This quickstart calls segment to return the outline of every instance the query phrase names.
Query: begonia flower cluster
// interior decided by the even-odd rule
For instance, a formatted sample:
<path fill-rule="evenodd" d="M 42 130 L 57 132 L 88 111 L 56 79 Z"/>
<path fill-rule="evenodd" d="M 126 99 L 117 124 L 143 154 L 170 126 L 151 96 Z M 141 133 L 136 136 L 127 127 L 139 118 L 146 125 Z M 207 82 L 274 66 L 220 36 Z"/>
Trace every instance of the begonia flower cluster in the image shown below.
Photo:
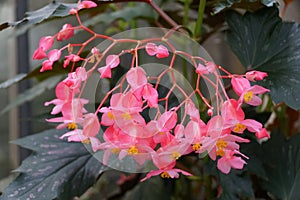
<path fill-rule="evenodd" d="M 136 49 L 124 49 L 118 53 L 110 54 L 109 49 L 113 48 L 113 44 L 104 51 L 92 47 L 90 56 L 82 58 L 81 53 L 87 42 L 82 42 L 81 49 L 77 52 L 73 52 L 72 47 L 79 44 L 69 44 L 59 49 L 50 50 L 54 43 L 55 38 L 58 42 L 74 37 L 74 30 L 78 29 L 91 30 L 84 27 L 79 20 L 79 26 L 74 26 L 67 24 L 55 35 L 41 38 L 39 46 L 33 55 L 33 59 L 46 59 L 42 64 L 41 72 L 52 69 L 54 62 L 62 59 L 64 69 L 69 67 L 70 71 L 65 79 L 58 83 L 55 90 L 56 98 L 44 104 L 47 106 L 54 105 L 51 114 L 61 116 L 49 119 L 46 121 L 58 123 L 57 129 L 65 128 L 69 130 L 60 138 L 72 142 L 81 142 L 91 146 L 93 152 L 102 151 L 103 155 L 102 163 L 108 166 L 112 155 L 116 155 L 120 161 L 130 156 L 138 165 L 142 166 L 150 161 L 156 169 L 150 171 L 141 182 L 153 176 L 159 175 L 164 178 L 178 178 L 180 173 L 187 176 L 191 176 L 192 172 L 179 169 L 176 164 L 183 156 L 193 154 L 202 156 L 206 154 L 213 160 L 217 161 L 217 168 L 227 175 L 231 169 L 242 169 L 249 158 L 240 152 L 240 143 L 246 143 L 250 141 L 241 136 L 246 130 L 254 134 L 258 139 L 269 138 L 269 134 L 260 122 L 253 119 L 247 119 L 243 110 L 244 105 L 257 106 L 262 104 L 261 95 L 270 90 L 254 84 L 268 76 L 265 72 L 251 71 L 243 75 L 231 74 L 221 67 L 196 55 L 189 55 L 194 67 L 192 71 L 198 77 L 193 93 L 184 95 L 186 99 L 178 105 L 169 108 L 169 93 L 162 97 L 158 88 L 162 76 L 172 73 L 174 62 L 156 78 L 156 82 L 150 81 L 150 76 L 138 63 L 138 51 L 144 51 L 148 56 L 158 60 L 173 57 L 181 53 L 164 38 L 157 38 L 144 40 L 136 40 Z M 88 111 L 84 106 L 89 103 L 87 99 L 82 98 L 82 93 L 92 73 L 97 72 L 99 79 L 112 79 L 115 72 L 119 69 L 123 52 L 131 53 L 133 57 L 131 66 L 125 73 L 123 80 L 110 90 L 101 101 L 95 112 Z M 200 79 L 208 80 L 210 75 L 216 77 L 216 82 L 211 84 L 216 91 L 217 106 L 213 106 L 204 96 L 200 89 Z M 235 99 L 228 96 L 225 87 L 219 84 L 219 80 L 223 78 L 230 79 L 232 88 L 239 98 Z M 78 11 L 84 8 L 90 8 L 98 6 L 90 1 L 83 1 L 69 12 L 79 18 Z M 200 112 L 199 105 L 191 99 L 198 94 L 207 107 L 207 112 Z M 156 115 L 151 119 L 145 119 L 142 113 L 148 109 L 154 109 Z M 110 39 L 108 36 L 94 33 L 94 38 Z M 168 90 L 172 92 L 175 88 L 182 90 L 174 78 L 174 86 Z M 179 108 L 184 110 L 184 121 L 178 114 Z M 127 40 L 111 39 L 115 45 Z M 201 115 L 209 116 L 208 120 L 203 121 Z M 82 62 L 81 67 L 74 67 L 77 62 Z M 164 102 L 164 109 L 160 109 L 160 103 Z M 222 71 L 226 75 L 219 75 L 218 70 Z M 68 52 L 66 56 L 62 58 L 63 52 Z M 93 67 L 86 67 L 91 63 Z M 131 38 L 128 42 L 134 42 Z M 108 106 L 103 102 L 109 102 Z"/>

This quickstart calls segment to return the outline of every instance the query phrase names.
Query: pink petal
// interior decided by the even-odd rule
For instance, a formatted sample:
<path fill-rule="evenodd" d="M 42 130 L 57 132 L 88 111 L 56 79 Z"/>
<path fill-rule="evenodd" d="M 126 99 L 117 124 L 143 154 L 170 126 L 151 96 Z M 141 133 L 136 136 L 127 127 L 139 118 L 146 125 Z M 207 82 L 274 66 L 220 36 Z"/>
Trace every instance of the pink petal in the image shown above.
<path fill-rule="evenodd" d="M 52 46 L 54 44 L 54 40 L 52 36 L 44 36 L 46 37 L 42 37 L 39 42 L 39 48 L 40 48 L 44 51 L 48 51 Z"/>
<path fill-rule="evenodd" d="M 78 9 L 83 9 L 97 7 L 97 4 L 96 3 L 92 1 L 86 0 L 87 1 L 82 1 L 82 2 L 78 4 Z"/>
<path fill-rule="evenodd" d="M 113 68 L 117 67 L 119 65 L 120 61 L 119 56 L 117 55 L 109 55 L 108 57 L 107 55 L 106 62 L 106 66 L 112 69 Z"/>
<path fill-rule="evenodd" d="M 234 156 L 229 160 L 229 162 L 232 167 L 232 168 L 237 169 L 242 169 L 245 163 L 246 165 L 246 162 L 240 157 Z"/>
<path fill-rule="evenodd" d="M 32 59 L 35 60 L 39 60 L 47 57 L 47 55 L 41 47 L 38 47 L 40 48 L 36 49 L 33 55 Z"/>
<path fill-rule="evenodd" d="M 270 136 L 266 129 L 264 128 L 261 129 L 255 133 L 255 135 L 259 140 L 265 138 L 270 138 Z"/>
<path fill-rule="evenodd" d="M 147 80 L 146 73 L 142 68 L 138 67 L 134 67 L 129 70 L 126 75 L 126 79 L 131 88 L 134 90 L 139 87 L 141 87 L 147 84 Z"/>
<path fill-rule="evenodd" d="M 41 67 L 40 72 L 43 72 L 48 70 L 52 70 L 53 61 L 47 60 L 45 60 L 42 64 L 42 69 Z"/>
<path fill-rule="evenodd" d="M 240 95 L 251 86 L 249 81 L 245 78 L 237 78 L 233 77 L 231 80 L 231 83 L 234 90 L 238 95 Z"/>
<path fill-rule="evenodd" d="M 65 24 L 59 32 L 56 37 L 57 41 L 67 40 L 68 39 L 74 36 L 74 29 L 71 24 Z"/>
<path fill-rule="evenodd" d="M 230 172 L 231 168 L 230 164 L 226 158 L 226 157 L 223 156 L 223 157 L 218 160 L 217 164 L 217 168 L 222 172 L 226 174 L 228 174 Z"/>
<path fill-rule="evenodd" d="M 111 78 L 111 68 L 105 66 L 105 67 L 98 68 L 98 72 L 101 74 L 100 77 L 101 78 Z"/>
<path fill-rule="evenodd" d="M 169 56 L 169 52 L 167 48 L 165 46 L 161 45 L 159 45 L 156 49 L 156 57 L 159 58 L 164 58 Z"/>
<path fill-rule="evenodd" d="M 262 94 L 270 91 L 270 90 L 258 85 L 255 85 L 253 86 L 246 91 L 251 91 L 255 94 Z"/>
<path fill-rule="evenodd" d="M 151 84 L 146 84 L 143 89 L 142 94 L 144 99 L 147 100 L 148 104 L 149 107 L 152 108 L 156 108 L 158 105 L 158 94 L 157 90 L 155 90 Z"/>
<path fill-rule="evenodd" d="M 200 74 L 201 75 L 205 74 L 209 74 L 209 72 L 207 68 L 203 65 L 200 63 L 199 62 L 197 69 L 196 68 L 196 73 Z"/>
<path fill-rule="evenodd" d="M 49 60 L 53 62 L 57 61 L 60 57 L 61 55 L 61 51 L 56 49 L 54 49 L 50 51 L 48 55 Z"/>
<path fill-rule="evenodd" d="M 148 55 L 152 56 L 156 55 L 157 51 L 156 48 L 157 48 L 155 44 L 153 43 L 147 43 L 145 48 Z"/>
<path fill-rule="evenodd" d="M 257 71 L 250 71 L 246 73 L 246 78 L 251 81 L 259 81 L 264 79 L 264 78 L 268 76 L 269 75 L 265 72 Z"/>
<path fill-rule="evenodd" d="M 100 129 L 100 123 L 99 123 L 97 115 L 96 115 L 93 113 L 89 113 L 84 116 L 83 129 L 83 133 L 84 135 L 89 137 L 93 137 L 98 134 L 98 133 Z"/>
<path fill-rule="evenodd" d="M 246 125 L 247 129 L 251 132 L 255 132 L 259 131 L 262 127 L 262 124 L 258 122 L 255 120 L 249 119 L 247 119 L 242 122 L 241 123 L 245 125 Z"/>
<path fill-rule="evenodd" d="M 248 104 L 253 106 L 257 106 L 262 104 L 262 101 L 260 97 L 254 95 L 250 101 L 246 102 Z"/>

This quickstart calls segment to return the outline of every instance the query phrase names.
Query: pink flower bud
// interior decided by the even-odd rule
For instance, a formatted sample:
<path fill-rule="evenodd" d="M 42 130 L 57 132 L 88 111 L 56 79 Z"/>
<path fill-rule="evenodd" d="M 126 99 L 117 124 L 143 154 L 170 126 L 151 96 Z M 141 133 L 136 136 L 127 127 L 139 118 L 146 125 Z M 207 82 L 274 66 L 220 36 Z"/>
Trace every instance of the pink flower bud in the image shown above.
<path fill-rule="evenodd" d="M 260 129 L 257 133 L 256 131 L 255 135 L 259 140 L 265 138 L 270 138 L 270 136 L 266 129 L 264 128 Z"/>
<path fill-rule="evenodd" d="M 83 1 L 79 3 L 78 4 L 78 8 L 79 10 L 82 9 L 90 8 L 97 7 L 97 4 L 95 2 L 86 0 L 87 1 Z"/>
<path fill-rule="evenodd" d="M 50 60 L 46 60 L 42 63 L 42 67 L 40 71 L 41 72 L 43 72 L 48 70 L 52 70 L 52 66 L 54 62 Z"/>
<path fill-rule="evenodd" d="M 57 41 L 67 40 L 68 39 L 74 36 L 74 30 L 71 24 L 65 24 L 59 32 L 56 37 Z"/>
<path fill-rule="evenodd" d="M 212 109 L 208 109 L 207 114 L 209 115 L 207 116 L 212 116 L 213 112 L 213 110 Z"/>
<path fill-rule="evenodd" d="M 209 72 L 207 68 L 203 65 L 200 63 L 199 62 L 197 69 L 196 68 L 196 73 L 200 74 L 201 75 L 205 74 L 209 74 Z"/>
<path fill-rule="evenodd" d="M 147 43 L 146 47 L 145 48 L 146 51 L 148 55 L 152 56 L 156 55 L 157 58 L 164 58 L 169 56 L 169 52 L 167 48 L 165 46 L 161 45 L 157 46 L 153 43 Z"/>
<path fill-rule="evenodd" d="M 70 8 L 69 14 L 73 15 L 77 13 L 78 12 L 77 9 L 73 8 L 71 10 Z"/>
<path fill-rule="evenodd" d="M 52 50 L 51 50 L 48 55 L 49 60 L 53 62 L 57 61 L 59 59 L 61 55 L 61 51 L 56 49 Z"/>
<path fill-rule="evenodd" d="M 48 51 L 52 46 L 54 44 L 54 40 L 53 36 L 44 36 L 46 37 L 42 37 L 39 42 L 39 48 L 40 48 L 44 51 Z"/>
<path fill-rule="evenodd" d="M 263 80 L 266 76 L 267 78 L 268 74 L 264 72 L 256 71 L 250 71 L 246 73 L 246 78 L 251 81 L 254 81 L 252 82 Z"/>
<path fill-rule="evenodd" d="M 98 49 L 95 47 L 93 47 L 91 51 L 91 53 L 95 55 L 99 55 L 100 54 L 99 49 Z"/>
<path fill-rule="evenodd" d="M 47 57 L 46 53 L 45 53 L 41 47 L 38 47 L 40 48 L 36 49 L 33 55 L 32 59 L 35 60 L 39 60 Z"/>

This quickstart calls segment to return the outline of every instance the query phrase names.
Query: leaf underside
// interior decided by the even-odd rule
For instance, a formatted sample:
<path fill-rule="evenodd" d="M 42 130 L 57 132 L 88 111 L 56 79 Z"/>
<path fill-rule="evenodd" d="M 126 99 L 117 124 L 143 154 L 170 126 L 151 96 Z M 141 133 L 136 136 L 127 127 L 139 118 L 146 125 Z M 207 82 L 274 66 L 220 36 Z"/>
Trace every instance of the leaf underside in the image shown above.
<path fill-rule="evenodd" d="M 32 155 L 23 161 L 21 166 L 14 171 L 19 173 L 19 175 L 8 187 L 4 189 L 2 196 L 0 196 L 0 200 L 18 200 L 45 199 L 49 200 L 54 199 L 61 199 L 66 200 L 71 199 L 75 196 L 79 196 L 85 192 L 95 181 L 98 175 L 106 169 L 98 160 L 93 157 L 83 144 L 79 143 L 70 143 L 64 140 L 60 140 L 59 137 L 66 131 L 48 130 L 41 133 L 25 137 L 14 141 L 14 143 L 33 151 Z"/>

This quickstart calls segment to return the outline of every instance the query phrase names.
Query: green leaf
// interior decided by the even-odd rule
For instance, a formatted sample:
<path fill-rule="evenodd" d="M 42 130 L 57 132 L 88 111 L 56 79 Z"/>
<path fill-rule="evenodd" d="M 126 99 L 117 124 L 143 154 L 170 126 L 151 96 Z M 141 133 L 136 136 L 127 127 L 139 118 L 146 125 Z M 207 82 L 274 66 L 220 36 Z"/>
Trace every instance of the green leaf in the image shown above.
<path fill-rule="evenodd" d="M 205 169 L 206 174 L 214 175 L 217 179 L 219 183 L 219 184 L 222 188 L 222 193 L 220 199 L 223 200 L 236 200 L 254 197 L 254 192 L 252 188 L 252 183 L 249 177 L 245 172 L 245 170 L 239 170 L 231 169 L 231 170 L 229 174 L 224 174 L 217 169 L 216 162 L 211 160 L 206 164 Z"/>
<path fill-rule="evenodd" d="M 256 7 L 254 8 L 261 7 L 261 5 L 263 5 L 269 7 L 274 6 L 272 5 L 276 3 L 276 0 L 218 0 L 214 3 L 213 10 L 213 14 L 216 14 L 222 11 L 227 8 L 233 7 L 243 8 L 248 10 L 252 7 Z"/>
<path fill-rule="evenodd" d="M 5 113 L 11 109 L 24 103 L 33 99 L 37 97 L 46 91 L 51 89 L 55 87 L 57 83 L 61 80 L 61 76 L 55 76 L 47 79 L 42 82 L 36 84 L 36 85 L 22 93 L 18 95 L 18 97 L 14 100 L 9 103 L 0 113 L 1 115 Z"/>
<path fill-rule="evenodd" d="M 145 200 L 149 200 L 158 199 L 156 200 L 165 199 L 170 199 L 170 192 L 169 194 L 166 190 L 166 187 L 161 177 L 152 177 L 152 178 L 138 184 L 132 190 L 128 191 L 122 200 L 137 200 L 141 199 Z"/>
<path fill-rule="evenodd" d="M 78 196 L 84 193 L 95 181 L 98 175 L 106 169 L 97 159 L 95 159 L 82 143 L 69 143 L 64 140 L 60 140 L 59 137 L 66 131 L 48 130 L 41 133 L 25 137 L 14 141 L 14 143 L 26 148 L 34 151 L 32 155 L 23 161 L 22 165 L 15 171 L 21 174 L 4 190 L 0 200 L 18 200 L 45 199 L 49 200 L 58 198 L 59 199 L 66 200 L 73 199 L 74 196 Z"/>
<path fill-rule="evenodd" d="M 289 139 L 285 139 L 284 134 L 278 131 L 273 132 L 270 140 L 262 145 L 260 149 L 261 150 L 260 159 L 262 163 L 266 173 L 266 177 L 261 180 L 262 187 L 274 195 L 277 199 L 294 200 L 299 200 L 300 198 L 300 138 L 300 134 L 298 134 Z"/>
<path fill-rule="evenodd" d="M 129 21 L 138 18 L 156 19 L 158 15 L 157 15 L 151 7 L 147 4 L 137 4 L 134 6 L 130 7 L 126 7 L 123 9 L 112 12 L 99 14 L 89 20 L 85 21 L 83 24 L 86 26 L 91 26 L 95 25 L 99 23 L 110 24 L 116 20 L 121 19 L 125 20 L 123 21 Z"/>
<path fill-rule="evenodd" d="M 10 79 L 9 79 L 4 82 L 0 83 L 0 89 L 7 88 L 15 83 L 16 83 L 24 79 L 25 76 L 26 78 L 26 74 L 24 73 L 20 74 L 19 74 Z"/>
<path fill-rule="evenodd" d="M 227 39 L 229 44 L 244 66 L 251 71 L 253 69 L 267 72 L 269 76 L 264 81 L 260 83 L 271 90 L 270 94 L 273 100 L 277 103 L 284 101 L 289 106 L 295 109 L 300 109 L 300 53 L 300 25 L 296 23 L 283 22 L 279 17 L 278 9 L 274 7 L 272 8 L 266 8 L 253 13 L 248 12 L 243 16 L 233 11 L 227 13 L 227 21 L 230 29 L 227 35 Z"/>
<path fill-rule="evenodd" d="M 45 20 L 56 17 L 64 17 L 69 15 L 69 9 L 77 7 L 77 4 L 59 3 L 55 1 L 51 1 L 53 2 L 40 9 L 30 12 L 26 12 L 25 16 L 27 16 L 24 18 L 16 22 L 5 23 L 0 25 L 0 31 L 11 26 L 16 26 L 24 23 L 33 25 L 36 24 L 43 22 Z"/>

